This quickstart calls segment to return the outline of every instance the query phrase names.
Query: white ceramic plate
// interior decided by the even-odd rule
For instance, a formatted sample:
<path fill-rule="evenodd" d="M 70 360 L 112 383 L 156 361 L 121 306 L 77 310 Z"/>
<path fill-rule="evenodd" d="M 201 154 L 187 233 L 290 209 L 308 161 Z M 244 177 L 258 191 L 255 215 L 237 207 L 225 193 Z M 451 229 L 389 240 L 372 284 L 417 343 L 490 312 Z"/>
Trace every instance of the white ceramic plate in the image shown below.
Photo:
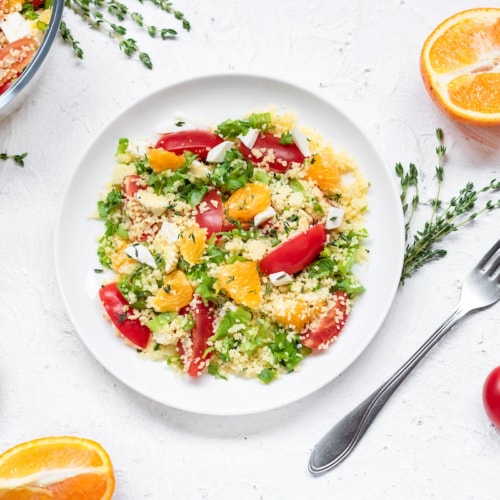
<path fill-rule="evenodd" d="M 107 370 L 127 385 L 151 399 L 179 409 L 203 414 L 224 415 L 248 414 L 276 408 L 303 398 L 326 384 L 346 369 L 368 345 L 381 325 L 391 305 L 398 286 L 404 247 L 403 222 L 398 194 L 392 177 L 363 133 L 339 110 L 315 94 L 293 85 L 272 79 L 255 76 L 230 74 L 199 78 L 176 84 L 156 92 L 134 104 L 114 120 L 99 134 L 82 157 L 66 189 L 58 217 L 55 238 L 55 257 L 58 279 L 68 313 L 84 343 Z M 267 386 L 258 381 L 234 378 L 224 381 L 207 375 L 196 379 L 181 376 L 162 363 L 140 359 L 135 350 L 114 335 L 110 324 L 104 320 L 97 293 L 103 276 L 93 271 L 100 266 L 96 254 L 96 240 L 103 232 L 103 223 L 88 217 L 95 212 L 97 197 L 109 180 L 114 164 L 114 153 L 119 137 L 156 139 L 162 124 L 169 123 L 180 110 L 188 116 L 216 124 L 228 118 L 236 119 L 253 110 L 266 108 L 273 106 L 279 111 L 294 111 L 297 115 L 299 124 L 316 129 L 332 141 L 335 147 L 343 148 L 353 156 L 371 183 L 367 221 L 369 233 L 370 264 L 357 270 L 367 290 L 357 302 L 347 324 L 338 341 L 326 352 L 308 357 L 301 365 L 298 372 L 289 374 Z"/>

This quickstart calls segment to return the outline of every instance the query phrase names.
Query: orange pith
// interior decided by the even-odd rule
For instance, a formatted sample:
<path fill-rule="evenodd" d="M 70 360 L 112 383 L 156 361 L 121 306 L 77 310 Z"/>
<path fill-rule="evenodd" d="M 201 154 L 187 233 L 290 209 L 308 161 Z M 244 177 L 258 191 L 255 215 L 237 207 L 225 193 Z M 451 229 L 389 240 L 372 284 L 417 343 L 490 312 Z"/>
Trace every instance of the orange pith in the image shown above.
<path fill-rule="evenodd" d="M 264 211 L 270 206 L 271 198 L 269 188 L 263 184 L 249 183 L 243 187 L 235 191 L 228 199 L 225 204 L 225 213 L 228 218 L 244 222 L 250 221 L 258 214 Z"/>
<path fill-rule="evenodd" d="M 84 498 L 90 500 L 104 500 L 112 498 L 115 482 L 113 468 L 107 452 L 96 442 L 82 438 L 63 436 L 38 439 L 17 445 L 0 455 L 0 499 L 5 500 L 42 499 L 61 500 L 71 498 Z"/>
<path fill-rule="evenodd" d="M 261 302 L 261 291 L 262 287 L 258 270 L 257 263 L 250 261 L 241 262 L 239 261 L 234 263 L 220 266 L 218 274 L 219 286 L 230 297 L 238 304 L 244 305 L 250 308 L 257 308 Z"/>
<path fill-rule="evenodd" d="M 181 270 L 177 270 L 165 276 L 163 287 L 156 294 L 153 298 L 152 304 L 155 310 L 160 313 L 167 312 L 177 312 L 183 307 L 187 306 L 191 301 L 193 296 L 193 288 L 186 275 Z"/>
<path fill-rule="evenodd" d="M 334 190 L 338 187 L 341 182 L 341 174 L 338 166 L 323 159 L 323 157 L 319 155 L 314 155 L 308 162 L 305 168 L 305 177 L 311 180 L 326 194 L 332 194 Z"/>
<path fill-rule="evenodd" d="M 182 256 L 189 264 L 194 265 L 198 263 L 205 249 L 207 230 L 195 224 L 183 231 L 179 241 L 179 250 Z"/>
<path fill-rule="evenodd" d="M 427 38 L 422 49 L 420 59 L 420 70 L 425 87 L 438 106 L 455 120 L 469 124 L 491 126 L 500 124 L 500 28 L 500 8 L 477 8 L 460 12 L 442 22 Z"/>

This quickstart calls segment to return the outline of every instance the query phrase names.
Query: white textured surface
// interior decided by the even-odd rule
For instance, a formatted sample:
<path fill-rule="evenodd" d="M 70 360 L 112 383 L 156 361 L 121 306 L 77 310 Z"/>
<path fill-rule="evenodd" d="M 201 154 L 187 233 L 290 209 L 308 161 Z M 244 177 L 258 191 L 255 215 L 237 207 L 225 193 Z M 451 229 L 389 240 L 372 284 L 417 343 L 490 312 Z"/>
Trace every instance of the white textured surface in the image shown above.
<path fill-rule="evenodd" d="M 314 89 L 346 111 L 368 133 L 390 170 L 396 162 L 416 162 L 424 179 L 423 199 L 433 196 L 434 128 L 443 127 L 449 152 L 443 197 L 452 195 L 470 179 L 480 186 L 499 174 L 500 131 L 476 130 L 450 122 L 431 104 L 419 77 L 418 60 L 421 43 L 436 24 L 456 11 L 478 6 L 497 6 L 497 2 L 378 0 L 299 1 L 187 0 L 175 4 L 192 23 L 192 33 L 182 33 L 177 41 L 140 40 L 155 64 L 153 72 L 121 56 L 111 40 L 85 27 L 68 12 L 65 17 L 86 53 L 81 63 L 59 39 L 33 94 L 12 117 L 0 122 L 0 151 L 29 152 L 24 170 L 7 161 L 0 164 L 0 310 L 0 445 L 2 449 L 31 438 L 62 434 L 85 436 L 101 442 L 111 455 L 117 475 L 116 499 L 299 499 L 306 498 L 387 499 L 412 498 L 497 499 L 500 456 L 500 433 L 489 424 L 481 405 L 481 386 L 488 372 L 500 363 L 499 306 L 467 318 L 448 335 L 395 394 L 349 459 L 335 470 L 317 479 L 310 476 L 306 467 L 312 447 L 328 428 L 391 374 L 445 318 L 455 305 L 460 277 L 499 235 L 500 213 L 492 213 L 447 240 L 448 257 L 425 268 L 400 289 L 388 319 L 368 349 L 342 376 L 308 398 L 284 408 L 255 416 L 223 418 L 189 414 L 156 404 L 133 392 L 109 375 L 84 348 L 66 315 L 55 280 L 53 257 L 53 228 L 60 195 L 84 147 L 102 127 L 126 105 L 166 83 L 213 72 L 249 72 L 285 78 Z M 175 23 L 152 12 L 157 25 Z"/>

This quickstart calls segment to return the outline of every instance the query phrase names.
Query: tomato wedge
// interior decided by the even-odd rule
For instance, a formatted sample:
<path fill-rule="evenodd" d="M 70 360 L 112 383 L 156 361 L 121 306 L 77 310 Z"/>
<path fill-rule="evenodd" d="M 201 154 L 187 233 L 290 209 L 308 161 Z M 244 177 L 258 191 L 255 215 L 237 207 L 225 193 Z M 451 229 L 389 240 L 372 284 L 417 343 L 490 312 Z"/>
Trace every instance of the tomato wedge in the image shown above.
<path fill-rule="evenodd" d="M 300 164 L 304 161 L 305 157 L 294 143 L 288 144 L 280 144 L 280 137 L 277 137 L 272 134 L 267 132 L 259 135 L 253 147 L 250 149 L 243 144 L 240 145 L 239 150 L 245 158 L 251 161 L 254 165 L 261 166 L 266 166 L 278 172 L 284 172 L 290 167 L 291 163 L 298 163 Z M 265 159 L 271 151 L 272 153 L 272 159 Z"/>
<path fill-rule="evenodd" d="M 132 174 L 127 176 L 123 179 L 122 186 L 122 190 L 126 197 L 131 197 L 140 190 L 145 189 L 145 186 L 141 185 L 142 177 L 136 174 Z"/>
<path fill-rule="evenodd" d="M 8 63 L 8 69 L 2 72 L 2 76 L 0 76 L 0 85 L 2 89 L 5 84 L 18 76 L 26 67 L 30 62 L 35 54 L 38 47 L 38 43 L 33 37 L 24 37 L 10 43 L 0 50 L 0 67 L 1 63 L 7 60 L 14 59 L 13 62 Z"/>
<path fill-rule="evenodd" d="M 333 292 L 334 305 L 327 314 L 316 329 L 312 330 L 306 330 L 301 337 L 301 343 L 307 347 L 314 349 L 327 349 L 331 343 L 335 340 L 342 330 L 348 317 L 347 307 L 348 301 L 348 295 L 342 291 Z"/>
<path fill-rule="evenodd" d="M 200 203 L 196 208 L 196 214 L 195 219 L 197 223 L 201 228 L 205 228 L 207 231 L 207 238 L 208 238 L 215 233 L 221 232 L 223 227 L 223 204 L 221 196 L 216 190 L 212 190 L 207 192 Z"/>
<path fill-rule="evenodd" d="M 282 243 L 274 249 L 269 252 L 260 262 L 259 266 L 262 272 L 267 275 L 279 272 L 285 272 L 292 275 L 302 270 L 314 260 L 322 250 L 327 239 L 328 234 L 324 224 L 318 224 Z"/>
<path fill-rule="evenodd" d="M 179 155 L 184 153 L 184 151 L 188 151 L 197 155 L 205 161 L 209 151 L 224 140 L 209 130 L 194 129 L 196 130 L 185 130 L 164 134 L 156 143 L 155 148 L 161 148 L 175 153 Z"/>
<path fill-rule="evenodd" d="M 115 282 L 101 287 L 99 291 L 99 297 L 109 317 L 116 328 L 121 334 L 131 342 L 142 349 L 147 347 L 151 334 L 151 330 L 137 319 L 129 317 L 130 313 L 123 308 L 129 304 L 119 290 Z"/>
<path fill-rule="evenodd" d="M 214 313 L 213 308 L 208 304 L 206 306 L 201 299 L 198 299 L 195 306 L 189 306 L 189 311 L 193 313 L 195 325 L 191 332 L 193 344 L 193 354 L 187 370 L 189 375 L 193 377 L 198 377 L 208 365 L 211 353 L 204 354 L 207 348 L 207 340 L 213 335 Z"/>

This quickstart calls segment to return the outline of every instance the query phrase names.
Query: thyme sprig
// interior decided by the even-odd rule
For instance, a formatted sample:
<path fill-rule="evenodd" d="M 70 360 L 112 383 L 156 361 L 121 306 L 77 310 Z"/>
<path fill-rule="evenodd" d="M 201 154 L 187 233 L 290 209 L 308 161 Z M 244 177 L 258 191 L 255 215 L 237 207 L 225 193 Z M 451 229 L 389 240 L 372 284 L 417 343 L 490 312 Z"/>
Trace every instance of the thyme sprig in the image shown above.
<path fill-rule="evenodd" d="M 136 40 L 127 36 L 127 27 L 120 23 L 128 21 L 134 24 L 144 31 L 152 38 L 159 38 L 166 40 L 177 37 L 178 33 L 175 29 L 167 27 L 159 27 L 146 23 L 141 12 L 131 11 L 128 6 L 116 0 L 65 0 L 65 6 L 76 14 L 89 26 L 106 34 L 117 42 L 120 49 L 129 57 L 137 55 L 140 61 L 149 69 L 153 69 L 153 64 L 149 55 L 141 49 Z M 173 8 L 172 2 L 162 0 L 149 0 L 156 6 L 163 11 L 171 15 L 182 24 L 183 29 L 188 31 L 192 28 L 183 13 Z M 79 42 L 75 40 L 70 29 L 64 20 L 62 21 L 59 29 L 62 39 L 71 45 L 76 56 L 82 60 L 84 54 Z M 138 0 L 142 5 L 144 0 Z"/>
<path fill-rule="evenodd" d="M 11 160 L 18 165 L 22 167 L 24 167 L 24 160 L 28 154 L 29 153 L 24 153 L 20 154 L 10 155 L 7 153 L 0 153 L 0 160 Z"/>
<path fill-rule="evenodd" d="M 397 163 L 395 168 L 396 174 L 400 180 L 401 190 L 400 197 L 405 218 L 405 238 L 406 246 L 400 282 L 402 284 L 425 264 L 437 259 L 443 258 L 448 252 L 444 249 L 434 246 L 449 234 L 458 230 L 484 213 L 500 207 L 500 198 L 496 200 L 489 199 L 477 208 L 478 204 L 485 194 L 497 193 L 500 189 L 500 181 L 494 179 L 488 184 L 476 190 L 473 182 L 468 182 L 444 207 L 441 198 L 441 189 L 444 179 L 444 162 L 446 154 L 446 148 L 444 144 L 444 135 L 441 129 L 436 129 L 436 135 L 438 142 L 436 153 L 438 161 L 435 171 L 437 184 L 436 194 L 430 202 L 432 213 L 421 229 L 410 235 L 415 214 L 420 204 L 419 183 L 419 174 L 417 168 L 412 162 L 406 170 L 401 163 Z"/>

